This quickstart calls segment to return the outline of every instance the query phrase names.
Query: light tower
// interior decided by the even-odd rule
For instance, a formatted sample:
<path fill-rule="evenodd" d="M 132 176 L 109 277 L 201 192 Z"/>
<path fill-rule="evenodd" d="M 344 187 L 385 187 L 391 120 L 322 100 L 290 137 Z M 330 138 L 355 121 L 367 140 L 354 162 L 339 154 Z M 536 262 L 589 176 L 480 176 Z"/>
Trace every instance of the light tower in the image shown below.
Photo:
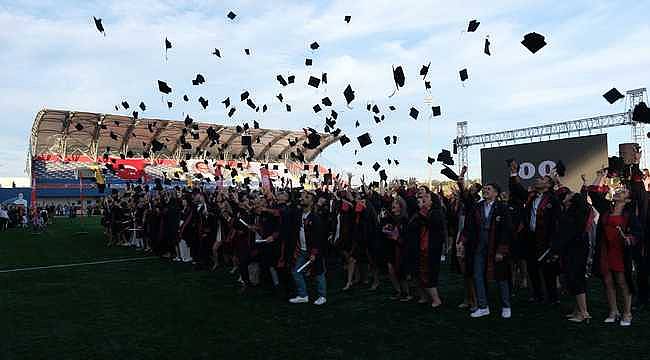
<path fill-rule="evenodd" d="M 467 121 L 463 121 L 461 122 L 457 122 L 457 136 L 455 140 L 454 149 L 458 154 L 458 170 L 460 171 L 463 166 L 467 166 L 467 161 L 468 147 L 465 143 L 465 138 L 467 135 Z"/>
<path fill-rule="evenodd" d="M 645 130 L 645 124 L 637 122 L 632 122 L 631 127 L 631 140 L 639 145 L 641 151 L 640 168 L 642 169 L 647 167 L 646 144 L 646 140 L 647 138 Z M 635 106 L 642 101 L 647 103 L 647 95 L 646 88 L 637 88 L 639 89 L 629 90 L 626 93 L 626 109 L 631 120 L 633 111 Z"/>

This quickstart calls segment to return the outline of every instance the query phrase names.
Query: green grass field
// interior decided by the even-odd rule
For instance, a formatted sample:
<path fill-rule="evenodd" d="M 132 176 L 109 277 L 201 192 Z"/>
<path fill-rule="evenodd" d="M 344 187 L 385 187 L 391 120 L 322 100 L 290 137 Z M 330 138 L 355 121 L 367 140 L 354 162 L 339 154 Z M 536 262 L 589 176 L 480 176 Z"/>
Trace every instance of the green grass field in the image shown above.
<path fill-rule="evenodd" d="M 648 313 L 636 313 L 632 327 L 626 329 L 600 323 L 607 313 L 600 283 L 592 279 L 589 303 L 594 321 L 589 325 L 567 323 L 561 315 L 571 308 L 571 299 L 563 299 L 562 308 L 527 304 L 523 293 L 513 301 L 513 319 L 503 320 L 493 311 L 492 317 L 474 320 L 455 307 L 462 299 L 462 278 L 446 271 L 441 276 L 441 294 L 445 303 L 442 309 L 434 311 L 427 307 L 387 300 L 391 293 L 387 280 L 376 294 L 362 288 L 341 294 L 342 269 L 333 269 L 328 278 L 329 294 L 327 305 L 321 308 L 310 305 L 290 305 L 264 288 L 257 288 L 238 296 L 235 279 L 223 269 L 211 273 L 193 271 L 190 266 L 153 258 L 134 261 L 52 269 L 0 273 L 0 359 L 312 359 L 447 359 L 515 358 L 520 359 L 641 359 L 650 357 Z M 142 257 L 132 249 L 104 247 L 102 231 L 96 219 L 84 222 L 88 235 L 75 237 L 79 220 L 56 219 L 47 234 L 37 235 L 17 230 L 0 233 L 0 270 L 125 258 Z M 496 292 L 492 292 L 493 309 L 498 311 Z"/>

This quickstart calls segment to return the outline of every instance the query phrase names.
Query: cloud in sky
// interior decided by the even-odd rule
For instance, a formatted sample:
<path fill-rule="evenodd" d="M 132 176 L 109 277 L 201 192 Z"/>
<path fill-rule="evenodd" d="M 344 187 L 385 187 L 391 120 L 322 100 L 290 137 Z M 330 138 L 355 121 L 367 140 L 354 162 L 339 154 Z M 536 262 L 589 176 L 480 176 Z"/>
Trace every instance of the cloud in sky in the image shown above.
<path fill-rule="evenodd" d="M 2 136 L 0 176 L 23 176 L 28 137 L 34 117 L 41 107 L 99 112 L 114 112 L 113 106 L 124 99 L 135 105 L 143 100 L 150 108 L 141 116 L 180 119 L 187 113 L 202 121 L 233 125 L 237 121 L 227 118 L 219 101 L 226 97 L 236 98 L 247 89 L 259 104 L 268 103 L 271 111 L 261 116 L 238 104 L 239 122 L 258 120 L 263 127 L 297 129 L 308 125 L 322 130 L 324 118 L 313 113 L 312 106 L 328 95 L 340 115 L 338 124 L 351 138 L 370 130 L 376 143 L 353 156 L 354 142 L 343 148 L 336 143 L 322 154 L 321 162 L 338 169 L 373 174 L 370 165 L 377 161 L 386 165 L 386 158 L 399 159 L 401 166 L 387 170 L 391 176 L 439 177 L 437 166 L 431 172 L 424 160 L 444 147 L 449 148 L 455 135 L 457 121 L 468 121 L 470 133 L 488 132 L 623 111 L 622 102 L 609 106 L 600 95 L 614 86 L 622 90 L 645 87 L 650 77 L 650 47 L 646 46 L 650 28 L 645 17 L 650 8 L 645 2 L 583 1 L 502 1 L 497 5 L 483 1 L 313 1 L 226 1 L 149 1 L 53 2 L 19 1 L 0 3 L 0 41 L 4 50 L 0 62 L 0 103 L 7 126 Z M 546 35 L 549 45 L 533 56 L 519 44 L 524 34 L 533 31 Z M 393 91 L 391 65 L 403 65 L 408 84 L 389 100 L 387 96 Z M 155 87 L 158 79 L 168 81 L 174 90 L 171 97 L 176 107 L 169 111 Z M 368 100 L 386 109 L 386 122 L 376 125 L 364 110 Z M 310 74 L 328 73 L 329 83 L 317 90 L 304 86 Z M 346 109 L 341 91 L 350 83 L 358 94 L 352 110 Z M 443 116 L 431 119 L 423 99 L 429 95 L 442 107 Z M 431 94 L 427 94 L 418 73 L 421 65 L 430 62 Z M 297 86 L 282 88 L 274 79 L 277 74 L 296 74 Z M 627 141 L 630 132 L 618 129 L 610 132 L 610 151 L 618 142 Z M 470 176 L 479 176 L 478 151 L 470 150 Z M 103 17 L 107 36 L 100 36 L 92 22 L 92 16 Z M 463 32 L 472 17 L 482 21 L 476 34 Z M 294 112 L 286 113 L 274 96 L 281 91 Z M 163 41 L 166 36 L 174 43 L 167 62 L 164 58 Z M 206 75 L 206 85 L 193 87 L 190 81 L 198 73 Z M 482 54 L 483 42 L 488 34 L 492 45 L 492 57 Z M 401 141 L 386 148 L 382 137 L 397 134 Z M 458 79 L 458 70 L 468 68 L 470 79 L 463 86 Z M 407 116 L 411 105 L 422 111 L 417 122 Z M 204 111 L 196 101 L 200 95 L 210 99 L 210 106 Z M 239 15 L 233 23 L 224 16 L 231 9 Z M 209 54 L 214 47 L 221 49 L 222 60 Z M 321 48 L 315 52 L 308 49 L 312 41 L 319 41 Z M 314 67 L 304 68 L 305 57 L 314 58 Z M 350 25 L 343 23 L 343 15 L 353 15 Z M 361 170 L 355 163 L 359 159 L 369 166 Z M 253 56 L 244 56 L 243 48 L 252 48 Z M 187 104 L 180 99 L 186 92 L 192 100 Z M 398 111 L 388 112 L 387 105 L 397 105 Z M 358 129 L 353 126 L 357 119 L 362 125 Z"/>

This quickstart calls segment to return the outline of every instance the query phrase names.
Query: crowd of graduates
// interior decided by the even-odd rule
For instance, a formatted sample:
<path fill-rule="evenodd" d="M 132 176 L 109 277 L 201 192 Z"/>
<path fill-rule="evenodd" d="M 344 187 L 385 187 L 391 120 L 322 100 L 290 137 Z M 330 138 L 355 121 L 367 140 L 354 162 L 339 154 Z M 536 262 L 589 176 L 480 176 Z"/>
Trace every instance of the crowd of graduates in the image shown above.
<path fill-rule="evenodd" d="M 586 287 L 599 283 L 604 287 L 610 312 L 601 315 L 605 322 L 628 326 L 632 323 L 633 296 L 639 309 L 648 302 L 647 223 L 647 197 L 643 174 L 633 165 L 623 174 L 612 174 L 606 169 L 600 170 L 590 184 L 584 175 L 581 189 L 568 189 L 557 174 L 536 178 L 530 186 L 524 187 L 518 175 L 517 161 L 509 161 L 508 189 L 501 189 L 497 182 L 482 184 L 465 182 L 466 167 L 462 170 L 452 191 L 433 190 L 412 180 L 375 183 L 354 187 L 337 183 L 314 190 L 299 188 L 249 189 L 246 185 L 208 190 L 200 186 L 170 188 L 139 186 L 112 192 L 101 204 L 108 245 L 134 245 L 170 261 L 191 262 L 197 270 L 214 271 L 217 267 L 226 266 L 238 277 L 242 293 L 261 282 L 283 294 L 293 304 L 310 302 L 307 281 L 315 283 L 316 294 L 310 297 L 314 305 L 327 303 L 327 276 L 342 272 L 345 279 L 344 291 L 364 286 L 375 291 L 387 277 L 395 293 L 391 300 L 426 304 L 433 308 L 461 300 L 445 298 L 445 284 L 439 282 L 441 264 L 447 263 L 464 278 L 465 297 L 458 306 L 474 319 L 490 315 L 489 284 L 493 284 L 499 293 L 500 316 L 507 319 L 513 315 L 513 291 L 527 289 L 531 303 L 559 304 L 560 296 L 568 294 L 575 299 L 574 310 L 565 316 L 570 322 L 581 323 L 591 321 Z"/>

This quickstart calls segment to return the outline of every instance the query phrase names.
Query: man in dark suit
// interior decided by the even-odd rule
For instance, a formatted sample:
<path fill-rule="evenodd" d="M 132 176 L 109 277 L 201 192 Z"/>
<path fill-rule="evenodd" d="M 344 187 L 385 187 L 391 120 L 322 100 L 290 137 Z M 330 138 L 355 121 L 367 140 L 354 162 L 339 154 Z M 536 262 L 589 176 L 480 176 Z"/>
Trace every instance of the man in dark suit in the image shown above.
<path fill-rule="evenodd" d="M 296 296 L 288 301 L 293 304 L 309 302 L 305 278 L 308 273 L 314 275 L 318 294 L 318 298 L 314 302 L 315 305 L 322 305 L 326 303 L 326 295 L 325 260 L 326 238 L 327 232 L 323 221 L 320 217 L 313 209 L 315 199 L 315 195 L 307 191 L 303 191 L 300 198 L 300 204 L 302 211 L 296 213 L 298 218 L 292 223 L 295 224 L 291 229 L 291 237 L 295 238 L 294 263 L 292 274 L 296 287 Z"/>

